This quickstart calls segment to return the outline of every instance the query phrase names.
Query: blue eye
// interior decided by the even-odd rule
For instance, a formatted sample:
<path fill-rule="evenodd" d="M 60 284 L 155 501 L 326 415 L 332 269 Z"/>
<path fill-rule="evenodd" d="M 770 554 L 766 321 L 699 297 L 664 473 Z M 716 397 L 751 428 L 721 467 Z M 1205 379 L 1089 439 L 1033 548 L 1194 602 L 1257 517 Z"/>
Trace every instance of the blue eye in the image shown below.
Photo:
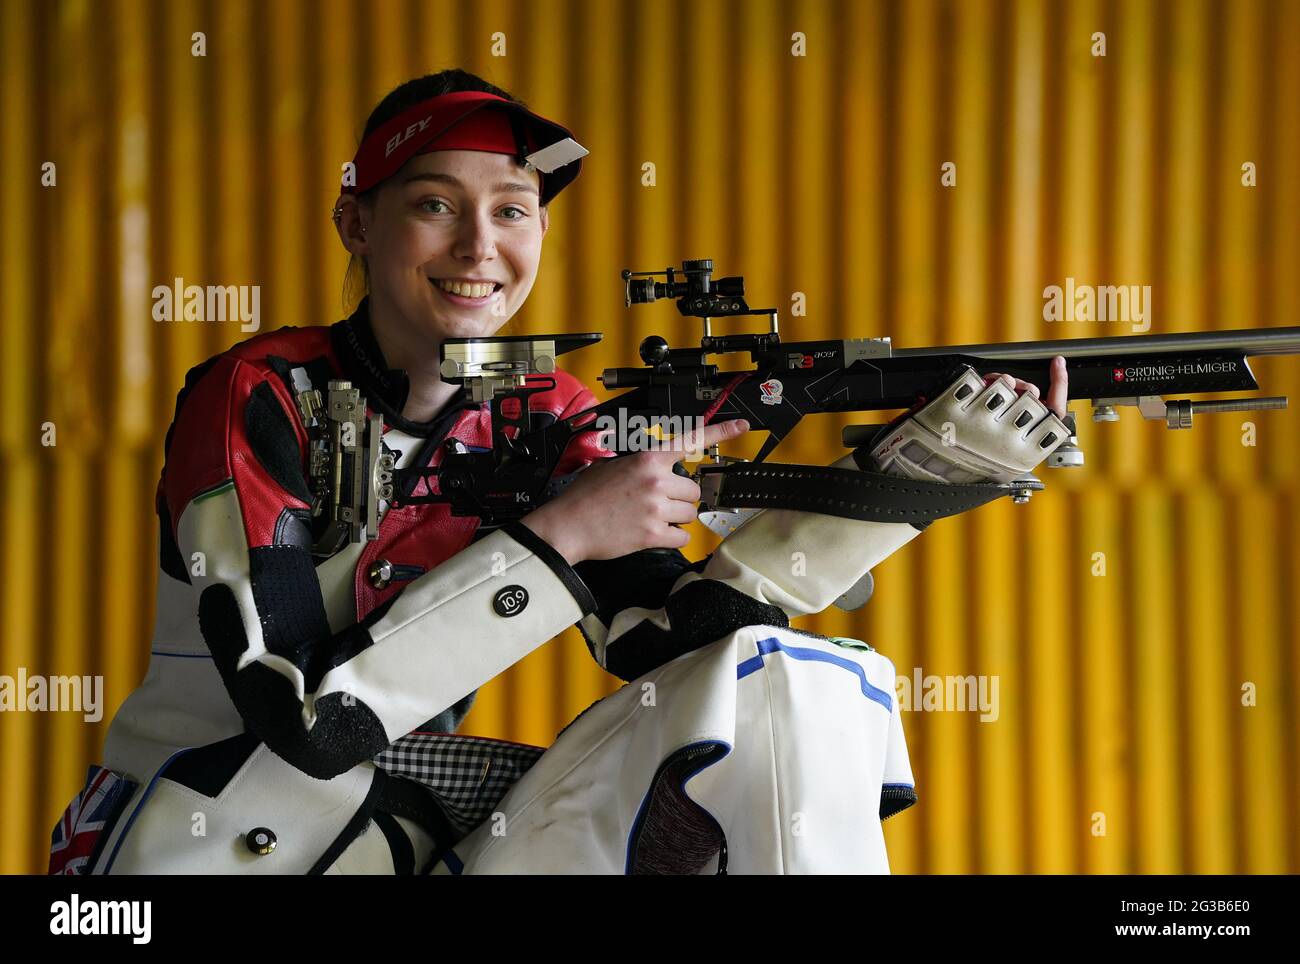
<path fill-rule="evenodd" d="M 446 208 L 446 203 L 440 199 L 429 199 L 421 202 L 420 206 L 424 208 L 428 205 L 440 205 Z M 431 211 L 428 213 L 443 213 L 439 211 Z"/>
<path fill-rule="evenodd" d="M 522 220 L 528 216 L 528 212 L 522 208 L 516 207 L 510 207 L 503 209 L 502 214 L 511 211 L 517 212 L 519 217 L 507 218 L 507 220 Z"/>

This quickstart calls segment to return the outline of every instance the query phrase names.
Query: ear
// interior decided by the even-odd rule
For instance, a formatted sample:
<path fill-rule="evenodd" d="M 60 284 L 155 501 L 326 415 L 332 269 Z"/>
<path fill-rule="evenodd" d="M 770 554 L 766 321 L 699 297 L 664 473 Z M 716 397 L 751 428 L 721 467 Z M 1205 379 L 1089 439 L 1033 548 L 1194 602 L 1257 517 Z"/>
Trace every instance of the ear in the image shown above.
<path fill-rule="evenodd" d="M 549 228 L 549 213 L 547 207 L 542 207 L 540 211 L 540 219 L 542 230 L 542 237 L 544 238 Z"/>
<path fill-rule="evenodd" d="M 364 256 L 368 253 L 368 241 L 366 237 L 366 227 L 363 223 L 363 215 L 362 206 L 354 196 L 345 194 L 339 196 L 335 203 L 333 220 L 340 239 L 348 253 Z"/>

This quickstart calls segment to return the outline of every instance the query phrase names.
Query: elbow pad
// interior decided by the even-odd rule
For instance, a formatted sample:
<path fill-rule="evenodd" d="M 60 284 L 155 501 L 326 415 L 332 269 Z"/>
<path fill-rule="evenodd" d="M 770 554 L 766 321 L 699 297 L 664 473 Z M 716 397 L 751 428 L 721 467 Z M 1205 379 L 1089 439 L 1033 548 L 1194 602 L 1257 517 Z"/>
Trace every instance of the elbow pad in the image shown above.
<path fill-rule="evenodd" d="M 314 777 L 328 779 L 367 759 L 480 686 L 596 608 L 590 594 L 558 552 L 517 523 L 486 536 L 423 575 L 361 622 L 331 634 L 309 552 L 299 544 L 246 548 L 233 488 L 191 505 L 180 521 L 181 547 L 205 547 L 208 571 L 194 582 L 200 590 L 199 619 L 202 634 L 234 704 L 249 729 L 289 763 Z"/>
<path fill-rule="evenodd" d="M 722 541 L 699 578 L 717 579 L 764 603 L 779 607 L 790 618 L 820 612 L 858 583 L 866 573 L 920 534 L 921 529 L 909 523 L 880 523 L 786 509 L 762 509 Z M 831 464 L 834 468 L 860 469 L 852 452 Z"/>
<path fill-rule="evenodd" d="M 862 575 L 923 531 L 910 523 L 876 523 L 795 510 L 763 509 L 750 516 L 701 566 L 679 567 L 664 602 L 642 600 L 611 612 L 608 606 L 579 623 L 592 654 L 604 668 L 625 680 L 635 679 L 671 660 L 752 625 L 788 626 L 790 618 L 823 610 L 862 580 Z M 832 464 L 835 468 L 861 469 L 852 453 Z"/>

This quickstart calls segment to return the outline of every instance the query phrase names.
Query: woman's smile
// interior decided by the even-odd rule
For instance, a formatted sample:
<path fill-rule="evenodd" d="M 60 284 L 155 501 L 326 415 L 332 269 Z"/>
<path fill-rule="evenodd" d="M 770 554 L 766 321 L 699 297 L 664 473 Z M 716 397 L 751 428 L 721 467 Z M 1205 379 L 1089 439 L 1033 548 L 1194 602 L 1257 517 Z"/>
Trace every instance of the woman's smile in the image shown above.
<path fill-rule="evenodd" d="M 488 280 L 467 280 L 430 278 L 431 285 L 440 295 L 453 304 L 466 307 L 480 307 L 488 305 L 502 295 L 505 286 L 499 282 Z"/>

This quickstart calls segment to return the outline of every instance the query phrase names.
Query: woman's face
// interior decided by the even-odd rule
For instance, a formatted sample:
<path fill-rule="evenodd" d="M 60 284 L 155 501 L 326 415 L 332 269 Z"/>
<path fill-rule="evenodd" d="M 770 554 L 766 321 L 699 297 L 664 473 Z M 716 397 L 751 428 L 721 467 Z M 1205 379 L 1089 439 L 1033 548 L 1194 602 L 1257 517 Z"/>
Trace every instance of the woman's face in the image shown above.
<path fill-rule="evenodd" d="M 372 304 L 381 303 L 420 333 L 435 339 L 490 336 L 506 323 L 524 303 L 536 279 L 548 217 L 539 204 L 538 173 L 524 170 L 513 157 L 499 153 L 465 150 L 442 150 L 417 155 L 379 189 L 371 210 L 361 214 Z"/>

